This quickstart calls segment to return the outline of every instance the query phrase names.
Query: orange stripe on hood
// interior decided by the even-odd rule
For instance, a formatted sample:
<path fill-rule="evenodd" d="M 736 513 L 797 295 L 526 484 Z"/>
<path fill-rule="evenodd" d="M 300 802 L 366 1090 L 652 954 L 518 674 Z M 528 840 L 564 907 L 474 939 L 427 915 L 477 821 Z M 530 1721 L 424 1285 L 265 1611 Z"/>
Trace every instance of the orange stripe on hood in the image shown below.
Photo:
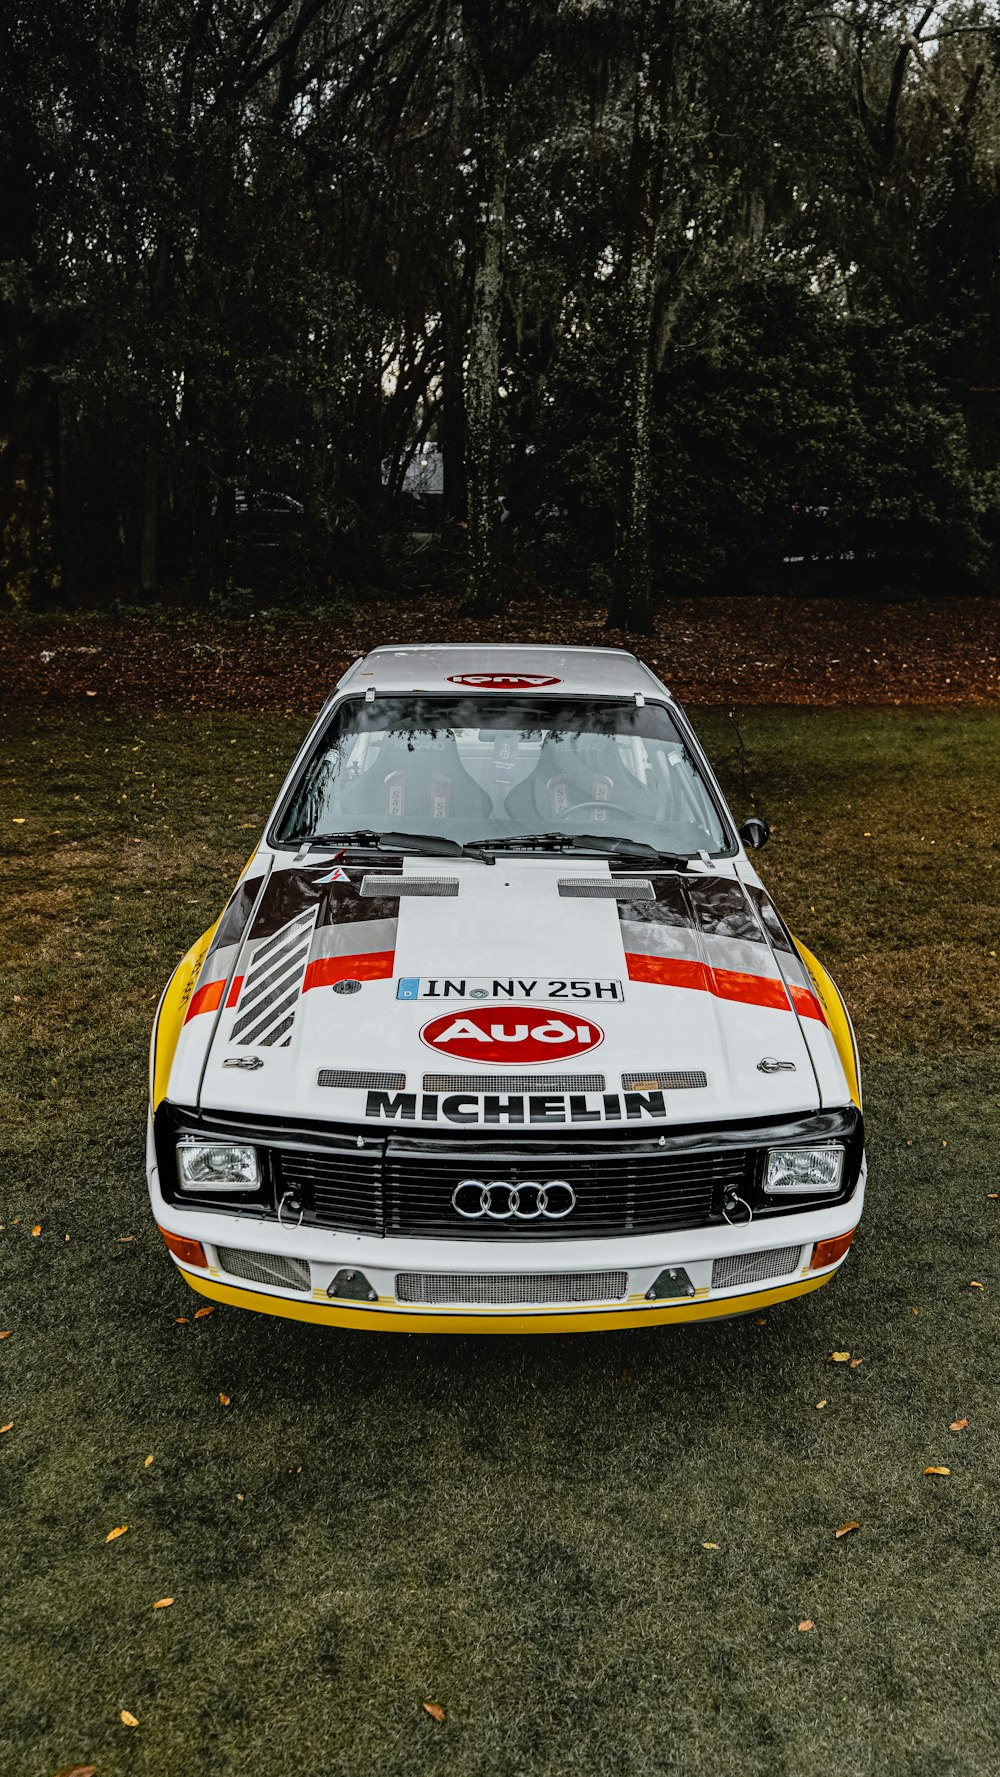
<path fill-rule="evenodd" d="M 763 977 L 748 973 L 714 968 L 694 960 L 626 953 L 627 972 L 631 980 L 713 993 L 717 997 L 784 1011 L 792 1010 L 784 984 L 778 977 Z"/>
<path fill-rule="evenodd" d="M 221 1004 L 226 984 L 225 980 L 215 980 L 200 987 L 193 994 L 184 1019 L 185 1024 L 197 1014 L 217 1010 Z"/>
<path fill-rule="evenodd" d="M 329 956 L 320 957 L 309 963 L 306 969 L 302 991 L 305 992 L 313 988 L 331 985 L 345 979 L 369 980 L 391 978 L 394 966 L 394 950 L 351 955 Z"/>
<path fill-rule="evenodd" d="M 817 997 L 809 988 L 793 983 L 788 983 L 788 990 L 799 1016 L 812 1018 L 824 1024 L 828 1022 Z"/>

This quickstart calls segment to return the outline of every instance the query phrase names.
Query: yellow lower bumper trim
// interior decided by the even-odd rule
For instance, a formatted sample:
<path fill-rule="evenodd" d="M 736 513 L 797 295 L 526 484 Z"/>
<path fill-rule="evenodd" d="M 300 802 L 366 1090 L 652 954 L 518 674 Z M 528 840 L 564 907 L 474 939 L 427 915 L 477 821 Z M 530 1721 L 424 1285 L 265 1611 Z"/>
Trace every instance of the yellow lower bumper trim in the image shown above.
<path fill-rule="evenodd" d="M 813 1291 L 830 1280 L 833 1270 L 775 1288 L 700 1301 L 573 1311 L 542 1310 L 526 1313 L 497 1310 L 485 1313 L 392 1308 L 333 1302 L 325 1303 L 274 1296 L 209 1279 L 179 1266 L 186 1281 L 196 1292 L 218 1302 L 284 1318 L 347 1329 L 405 1333 L 520 1334 L 608 1331 L 643 1326 L 705 1320 L 753 1312 Z"/>

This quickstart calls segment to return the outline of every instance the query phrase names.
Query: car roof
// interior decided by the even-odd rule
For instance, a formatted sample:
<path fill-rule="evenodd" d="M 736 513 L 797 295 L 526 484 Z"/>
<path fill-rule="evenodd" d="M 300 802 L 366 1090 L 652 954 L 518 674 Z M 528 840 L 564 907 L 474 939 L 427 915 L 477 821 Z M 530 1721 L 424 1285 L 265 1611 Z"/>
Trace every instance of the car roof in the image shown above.
<path fill-rule="evenodd" d="M 354 662 L 338 683 L 338 690 L 374 688 L 376 692 L 446 691 L 456 685 L 468 693 L 525 689 L 544 695 L 569 693 L 670 695 L 649 668 L 628 652 L 619 649 L 470 643 L 411 646 L 382 646 Z"/>

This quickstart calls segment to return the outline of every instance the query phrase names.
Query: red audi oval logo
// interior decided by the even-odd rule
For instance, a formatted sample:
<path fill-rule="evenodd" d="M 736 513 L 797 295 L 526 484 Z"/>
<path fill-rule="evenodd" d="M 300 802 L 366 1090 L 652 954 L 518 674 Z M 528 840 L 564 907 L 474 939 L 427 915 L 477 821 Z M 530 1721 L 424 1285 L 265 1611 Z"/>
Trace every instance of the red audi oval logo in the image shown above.
<path fill-rule="evenodd" d="M 503 1006 L 461 1008 L 435 1017 L 420 1029 L 421 1040 L 442 1054 L 473 1062 L 522 1066 L 556 1061 L 580 1055 L 601 1044 L 605 1032 L 592 1020 L 572 1011 L 543 1006 Z"/>
<path fill-rule="evenodd" d="M 482 672 L 457 675 L 450 675 L 447 682 L 474 688 L 507 691 L 535 689 L 557 684 L 562 681 L 557 677 L 511 673 L 494 673 Z"/>

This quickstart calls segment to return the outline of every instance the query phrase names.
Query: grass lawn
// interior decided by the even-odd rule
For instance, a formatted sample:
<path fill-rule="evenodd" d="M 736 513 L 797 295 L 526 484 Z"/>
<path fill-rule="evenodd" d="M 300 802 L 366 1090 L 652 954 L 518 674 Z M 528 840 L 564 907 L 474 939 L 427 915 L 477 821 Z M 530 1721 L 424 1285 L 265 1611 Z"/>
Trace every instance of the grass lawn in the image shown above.
<path fill-rule="evenodd" d="M 146 1046 L 157 995 L 178 954 L 212 920 L 242 864 L 304 723 L 284 718 L 176 715 L 25 720 L 0 734 L 4 935 L 0 1277 L 0 1457 L 0 1774 L 45 1777 L 72 1763 L 94 1764 L 102 1777 L 467 1777 L 617 1777 L 988 1773 L 996 1769 L 1000 1682 L 997 1383 L 1000 1100 L 998 1096 L 1000 715 L 757 711 L 744 720 L 746 792 L 730 724 L 717 716 L 699 723 L 741 815 L 751 791 L 776 828 L 761 867 L 789 921 L 834 970 L 856 1012 L 866 1076 L 871 1188 L 863 1235 L 836 1283 L 755 1323 L 553 1339 L 384 1338 L 326 1332 L 223 1308 L 200 1320 L 151 1223 L 142 1173 Z"/>

